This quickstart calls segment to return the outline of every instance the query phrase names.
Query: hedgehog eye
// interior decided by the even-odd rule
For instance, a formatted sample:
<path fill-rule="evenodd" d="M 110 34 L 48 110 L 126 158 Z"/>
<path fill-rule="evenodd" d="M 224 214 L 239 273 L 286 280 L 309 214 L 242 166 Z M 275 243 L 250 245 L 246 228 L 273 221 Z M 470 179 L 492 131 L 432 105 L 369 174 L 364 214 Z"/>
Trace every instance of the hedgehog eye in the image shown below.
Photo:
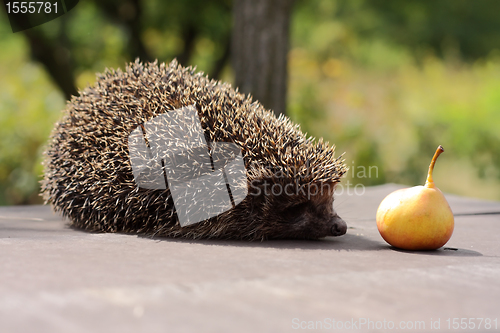
<path fill-rule="evenodd" d="M 304 213 L 308 206 L 308 202 L 303 202 L 289 207 L 284 210 L 283 215 L 285 221 L 290 222 L 294 221 L 297 217 L 301 216 Z"/>

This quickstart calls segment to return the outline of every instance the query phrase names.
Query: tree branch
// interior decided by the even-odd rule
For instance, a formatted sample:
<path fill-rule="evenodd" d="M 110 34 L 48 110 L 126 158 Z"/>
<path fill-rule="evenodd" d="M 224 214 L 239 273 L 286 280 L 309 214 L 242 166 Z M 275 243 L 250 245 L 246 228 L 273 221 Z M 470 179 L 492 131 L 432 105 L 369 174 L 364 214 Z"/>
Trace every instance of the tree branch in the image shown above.
<path fill-rule="evenodd" d="M 72 95 L 78 95 L 73 72 L 74 67 L 72 63 L 70 49 L 67 41 L 64 36 L 65 17 L 61 17 L 63 26 L 60 31 L 57 40 L 51 41 L 44 35 L 40 29 L 34 28 L 23 30 L 22 33 L 27 39 L 30 49 L 32 58 L 36 61 L 40 62 L 45 68 L 56 84 L 64 94 L 66 99 L 70 100 Z M 21 16 L 13 16 L 11 19 L 16 20 Z"/>

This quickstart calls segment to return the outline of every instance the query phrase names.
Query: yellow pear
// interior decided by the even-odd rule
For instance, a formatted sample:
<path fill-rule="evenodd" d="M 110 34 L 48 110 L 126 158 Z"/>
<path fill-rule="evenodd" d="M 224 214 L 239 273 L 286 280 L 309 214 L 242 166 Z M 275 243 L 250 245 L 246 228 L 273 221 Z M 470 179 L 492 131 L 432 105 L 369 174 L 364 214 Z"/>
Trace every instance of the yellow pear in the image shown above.
<path fill-rule="evenodd" d="M 418 186 L 397 190 L 388 195 L 381 203 L 377 210 L 376 219 L 378 230 L 386 242 L 395 247 L 408 250 L 432 250 L 442 247 L 451 237 L 454 227 L 454 217 L 448 203 L 443 194 L 435 185 L 432 176 L 433 169 L 437 158 L 445 150 L 439 145 L 430 164 L 426 182 L 424 186 Z"/>

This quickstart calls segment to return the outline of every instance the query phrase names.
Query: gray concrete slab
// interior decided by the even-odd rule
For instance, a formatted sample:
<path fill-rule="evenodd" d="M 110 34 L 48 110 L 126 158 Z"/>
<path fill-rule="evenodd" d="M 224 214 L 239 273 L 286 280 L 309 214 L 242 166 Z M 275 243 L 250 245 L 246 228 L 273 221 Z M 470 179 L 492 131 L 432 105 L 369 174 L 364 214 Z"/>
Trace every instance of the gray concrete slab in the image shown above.
<path fill-rule="evenodd" d="M 375 211 L 385 195 L 396 189 L 398 185 L 370 187 L 360 196 L 344 193 L 336 199 L 335 207 L 350 227 L 346 236 L 315 241 L 270 241 L 259 243 L 224 241 L 157 239 L 120 234 L 94 234 L 72 229 L 46 206 L 0 207 L 0 332 L 292 332 L 306 330 L 371 332 L 402 331 L 428 331 L 439 323 L 439 331 L 453 331 L 453 318 L 465 318 L 468 330 L 478 332 L 500 331 L 500 215 L 489 214 L 500 211 L 500 203 L 448 196 L 451 207 L 457 215 L 454 235 L 444 249 L 428 252 L 412 252 L 396 250 L 387 245 L 378 233 L 375 222 Z"/>

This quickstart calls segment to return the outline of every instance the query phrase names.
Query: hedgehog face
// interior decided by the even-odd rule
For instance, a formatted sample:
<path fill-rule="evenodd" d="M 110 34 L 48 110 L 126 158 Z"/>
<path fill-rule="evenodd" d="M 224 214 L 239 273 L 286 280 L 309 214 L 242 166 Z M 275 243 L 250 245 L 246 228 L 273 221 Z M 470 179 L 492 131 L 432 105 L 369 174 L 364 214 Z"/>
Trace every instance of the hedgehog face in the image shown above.
<path fill-rule="evenodd" d="M 254 214 L 253 218 L 263 221 L 261 227 L 265 232 L 266 238 L 289 238 L 316 239 L 328 236 L 339 236 L 345 234 L 347 230 L 347 225 L 337 214 L 333 208 L 333 195 L 336 184 L 320 182 L 301 185 L 292 179 L 273 181 L 269 179 L 263 179 L 256 181 L 254 180 L 250 186 L 253 190 L 249 192 L 247 199 L 251 207 L 261 207 Z"/>
<path fill-rule="evenodd" d="M 289 228 L 291 234 L 298 233 L 302 234 L 306 238 L 311 238 L 315 239 L 327 236 L 339 236 L 345 234 L 347 230 L 347 225 L 337 214 L 334 210 L 333 205 L 334 196 L 333 198 L 334 187 L 331 191 L 329 188 L 333 185 L 328 183 L 318 184 L 314 183 L 309 186 L 309 190 L 305 190 L 306 196 L 301 194 L 296 203 L 283 209 L 281 213 L 283 217 L 280 223 L 286 224 Z M 324 192 L 321 194 L 321 187 L 323 187 Z"/>

